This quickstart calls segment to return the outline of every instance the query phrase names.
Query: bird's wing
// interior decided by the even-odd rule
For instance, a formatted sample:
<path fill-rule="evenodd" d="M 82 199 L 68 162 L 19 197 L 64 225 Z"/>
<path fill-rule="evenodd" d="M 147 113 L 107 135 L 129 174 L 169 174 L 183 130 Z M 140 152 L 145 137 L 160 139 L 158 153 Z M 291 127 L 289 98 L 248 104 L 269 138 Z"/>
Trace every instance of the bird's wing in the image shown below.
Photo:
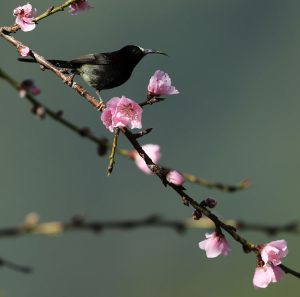
<path fill-rule="evenodd" d="M 70 61 L 73 65 L 80 65 L 84 64 L 95 65 L 106 65 L 110 64 L 112 59 L 111 58 L 109 55 L 105 54 L 101 53 L 103 54 L 89 54 L 81 56 L 75 59 Z"/>

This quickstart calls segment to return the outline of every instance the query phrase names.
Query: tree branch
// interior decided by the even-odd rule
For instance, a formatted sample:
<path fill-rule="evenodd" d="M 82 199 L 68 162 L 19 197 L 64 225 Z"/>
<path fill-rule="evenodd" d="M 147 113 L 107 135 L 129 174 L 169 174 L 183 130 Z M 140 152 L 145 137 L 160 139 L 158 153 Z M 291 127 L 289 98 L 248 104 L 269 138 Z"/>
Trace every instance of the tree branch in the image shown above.
<path fill-rule="evenodd" d="M 128 230 L 147 227 L 168 228 L 173 229 L 177 232 L 182 233 L 187 229 L 186 221 L 174 220 L 168 220 L 164 219 L 158 215 L 152 215 L 142 219 L 138 219 L 109 221 L 88 221 L 83 217 L 76 215 L 69 222 L 54 221 L 39 223 L 37 214 L 28 214 L 24 223 L 18 226 L 5 228 L 0 228 L 0 237 L 17 237 L 31 234 L 52 235 L 57 235 L 69 231 L 88 231 L 96 233 L 106 230 L 120 229 L 121 230 Z"/>
<path fill-rule="evenodd" d="M 185 205 L 191 205 L 195 210 L 204 215 L 214 222 L 216 229 L 223 230 L 230 234 L 232 238 L 241 244 L 245 252 L 254 252 L 258 257 L 259 253 L 258 246 L 248 241 L 237 233 L 236 228 L 223 222 L 206 207 L 199 203 L 190 196 L 186 194 L 182 187 L 179 187 L 166 181 L 166 173 L 163 167 L 155 164 L 152 161 L 142 148 L 133 134 L 127 128 L 122 128 L 120 129 L 131 144 L 147 164 L 149 169 L 161 180 L 164 186 L 170 186 L 181 198 L 184 202 Z M 71 87 L 91 104 L 95 108 L 100 111 L 102 111 L 105 105 L 98 101 L 92 96 L 82 87 L 73 81 L 73 78 L 66 76 L 40 55 L 33 51 L 31 51 L 31 55 L 41 65 L 50 70 L 66 84 Z M 25 46 L 19 41 L 10 36 L 4 28 L 0 28 L 0 36 L 2 37 L 16 47 Z M 299 274 L 292 270 L 284 266 L 290 274 L 299 277 Z"/>
<path fill-rule="evenodd" d="M 26 99 L 35 106 L 38 107 L 40 106 L 44 108 L 46 114 L 51 118 L 80 136 L 85 138 L 95 143 L 99 146 L 99 150 L 104 151 L 101 155 L 105 155 L 107 150 L 111 146 L 106 138 L 102 137 L 102 138 L 96 136 L 92 133 L 91 129 L 87 128 L 80 127 L 69 121 L 63 117 L 63 112 L 51 110 L 50 108 L 43 104 L 33 96 L 27 93 L 24 98 Z M 183 173 L 183 174 L 187 182 L 198 184 L 205 187 L 212 189 L 217 189 L 221 191 L 228 192 L 234 192 L 248 188 L 252 184 L 250 184 L 249 180 L 242 181 L 235 185 L 227 185 L 223 183 L 211 181 L 196 176 L 188 173 Z M 0 77 L 9 83 L 14 89 L 18 91 L 22 85 L 14 79 L 10 75 L 0 68 Z M 124 157 L 131 158 L 131 155 L 129 150 L 124 149 L 116 147 L 116 153 Z M 153 129 L 149 128 L 151 129 L 146 129 L 142 135 L 143 136 L 150 132 Z M 139 138 L 139 134 L 134 134 L 136 138 Z"/>
<path fill-rule="evenodd" d="M 190 218 L 182 220 L 168 220 L 157 214 L 150 215 L 141 219 L 119 220 L 104 221 L 98 220 L 87 220 L 83 217 L 78 215 L 74 215 L 71 220 L 66 222 L 60 221 L 39 222 L 39 217 L 36 213 L 31 213 L 26 216 L 25 221 L 21 225 L 3 228 L 0 228 L 0 238 L 15 237 L 33 234 L 48 235 L 55 235 L 70 231 L 87 231 L 96 232 L 114 229 L 124 230 L 148 227 L 163 228 L 169 228 L 181 233 L 190 229 L 215 229 L 215 224 L 208 218 L 202 218 L 199 220 L 195 220 Z M 287 233 L 300 234 L 299 224 L 296 222 L 280 226 L 272 226 L 274 232 L 278 233 L 283 232 Z M 253 230 L 251 223 L 246 223 L 236 220 L 229 220 L 224 223 L 234 229 L 235 228 L 239 227 L 240 230 Z M 256 225 L 254 231 L 258 231 L 269 235 L 269 228 L 262 224 L 263 225 Z M 286 228 L 286 226 L 293 226 L 293 228 Z"/>
<path fill-rule="evenodd" d="M 37 23 L 42 20 L 49 16 L 61 11 L 64 11 L 65 8 L 78 1 L 76 0 L 69 0 L 64 3 L 63 4 L 56 7 L 53 7 L 53 6 L 48 9 L 43 13 L 34 19 L 34 22 Z M 14 24 L 14 25 L 6 27 L 3 27 L 6 33 L 14 33 L 20 30 L 20 26 L 18 24 Z"/>

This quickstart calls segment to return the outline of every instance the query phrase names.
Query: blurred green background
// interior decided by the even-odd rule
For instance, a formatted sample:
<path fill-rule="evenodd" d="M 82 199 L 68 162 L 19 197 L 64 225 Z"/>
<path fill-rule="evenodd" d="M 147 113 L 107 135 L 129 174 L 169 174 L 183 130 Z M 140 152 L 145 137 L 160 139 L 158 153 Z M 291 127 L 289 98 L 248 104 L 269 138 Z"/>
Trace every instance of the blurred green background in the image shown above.
<path fill-rule="evenodd" d="M 169 73 L 180 94 L 144 110 L 143 127 L 153 127 L 153 132 L 142 139 L 142 143 L 159 143 L 162 150 L 162 164 L 212 180 L 234 183 L 244 178 L 250 178 L 254 185 L 250 189 L 233 194 L 224 193 L 187 184 L 188 193 L 200 200 L 208 196 L 218 199 L 217 213 L 224 219 L 235 218 L 250 222 L 278 224 L 299 220 L 300 106 L 299 62 L 300 58 L 300 2 L 295 0 L 188 0 L 184 1 L 164 0 L 90 1 L 94 9 L 72 17 L 66 12 L 54 15 L 39 24 L 36 30 L 28 33 L 18 32 L 16 37 L 44 56 L 50 58 L 73 58 L 82 54 L 115 50 L 127 44 L 137 44 L 146 48 L 162 49 L 171 56 L 147 56 L 136 68 L 130 81 L 118 88 L 103 92 L 104 99 L 124 95 L 139 101 L 144 99 L 149 78 L 157 68 Z M 205 230 L 190 230 L 183 237 L 171 230 L 149 228 L 129 231 L 109 231 L 96 235 L 85 232 L 73 232 L 54 237 L 31 236 L 0 240 L 0 256 L 19 263 L 34 266 L 34 272 L 28 276 L 5 269 L 0 270 L 0 296 L 29 296 L 33 297 L 74 296 L 127 296 L 134 297 L 173 296 L 263 296 L 294 296 L 299 290 L 299 280 L 289 275 L 280 283 L 258 292 L 252 288 L 252 279 L 255 266 L 255 255 L 245 255 L 238 244 L 229 239 L 233 251 L 229 256 L 208 260 L 196 245 L 204 238 Z M 30 112 L 31 106 L 24 100 L 5 82 L 0 80 L 1 109 L 0 184 L 0 227 L 21 224 L 26 214 L 33 211 L 39 213 L 42 220 L 67 220 L 77 213 L 91 219 L 137 219 L 156 213 L 171 219 L 184 219 L 191 216 L 192 209 L 183 206 L 179 198 L 169 188 L 165 189 L 157 178 L 144 175 L 128 160 L 117 157 L 117 165 L 111 177 L 106 177 L 107 158 L 98 158 L 94 144 L 77 136 L 50 119 L 39 121 Z M 18 52 L 4 40 L 0 40 L 0 66 L 19 81 L 32 77 L 42 89 L 39 99 L 55 110 L 63 109 L 67 118 L 82 126 L 88 126 L 99 136 L 112 136 L 103 126 L 96 111 L 71 89 L 66 87 L 50 72 L 41 72 L 37 66 L 17 63 Z M 300 271 L 298 235 L 281 234 L 273 237 L 253 232 L 242 232 L 243 236 L 256 243 L 285 238 L 288 242 L 290 254 L 283 262 L 290 267 Z M 13 10 L 24 1 L 1 1 L 0 9 L 1 26 L 14 23 Z M 40 12 L 63 1 L 31 1 Z M 131 148 L 121 136 L 120 147 Z"/>

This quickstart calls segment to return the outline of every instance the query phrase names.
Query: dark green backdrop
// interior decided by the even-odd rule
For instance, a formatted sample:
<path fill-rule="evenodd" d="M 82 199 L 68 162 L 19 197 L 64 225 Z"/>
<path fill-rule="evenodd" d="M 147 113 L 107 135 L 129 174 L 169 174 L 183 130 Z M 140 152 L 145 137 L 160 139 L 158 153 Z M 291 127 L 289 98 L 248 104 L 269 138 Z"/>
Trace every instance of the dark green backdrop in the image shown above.
<path fill-rule="evenodd" d="M 41 22 L 36 30 L 27 33 L 19 32 L 16 36 L 38 52 L 49 58 L 72 58 L 87 53 L 114 50 L 131 43 L 167 51 L 171 57 L 157 56 L 146 57 L 135 70 L 131 80 L 126 84 L 114 90 L 103 92 L 104 98 L 125 95 L 138 101 L 143 100 L 149 78 L 157 68 L 169 73 L 181 94 L 144 110 L 144 127 L 154 127 L 153 133 L 143 139 L 143 143 L 159 143 L 162 149 L 162 163 L 209 179 L 233 183 L 243 178 L 250 178 L 254 186 L 246 191 L 230 194 L 209 190 L 193 185 L 187 185 L 189 193 L 200 199 L 211 195 L 219 201 L 217 212 L 221 217 L 243 219 L 249 222 L 279 224 L 299 219 L 299 178 L 300 148 L 299 121 L 300 2 L 295 0 L 212 0 L 160 1 L 156 0 L 94 1 L 92 10 L 72 17 L 65 13 L 59 13 Z M 239 245 L 231 240 L 232 252 L 229 256 L 208 260 L 196 245 L 204 236 L 205 230 L 192 230 L 182 237 L 168 229 L 141 229 L 137 231 L 108 231 L 97 236 L 87 233 L 70 233 L 55 237 L 30 236 L 16 239 L 0 239 L 0 256 L 35 267 L 32 275 L 19 274 L 6 269 L 0 271 L 0 296 L 29 296 L 34 297 L 73 296 L 120 296 L 124 297 L 183 296 L 295 296 L 299 290 L 299 280 L 287 275 L 281 283 L 256 293 L 252 286 L 252 278 L 255 267 L 255 255 L 244 255 Z M 68 220 L 73 214 L 80 214 L 92 219 L 140 218 L 157 212 L 168 218 L 184 219 L 191 215 L 192 209 L 184 207 L 173 191 L 164 188 L 157 178 L 144 175 L 129 161 L 119 157 L 112 177 L 106 178 L 107 159 L 98 159 L 94 145 L 72 133 L 51 120 L 39 121 L 29 112 L 29 104 L 4 82 L 0 81 L 1 110 L 0 183 L 0 227 L 20 224 L 27 213 L 34 211 L 40 214 L 43 220 Z M 37 66 L 17 63 L 17 51 L 3 40 L 0 40 L 0 66 L 19 80 L 32 77 L 42 89 L 39 99 L 54 109 L 63 109 L 67 118 L 83 126 L 89 126 L 99 135 L 112 136 L 99 122 L 99 115 L 80 97 L 49 72 L 42 73 Z M 276 239 L 287 238 L 290 252 L 284 263 L 300 271 L 298 235 L 279 234 Z M 12 11 L 21 1 L 0 1 L 0 25 L 8 25 L 14 22 Z M 262 243 L 276 238 L 245 231 L 243 235 L 253 242 Z M 40 12 L 62 2 L 41 0 L 31 2 Z M 129 148 L 127 142 L 121 138 L 120 145 Z"/>

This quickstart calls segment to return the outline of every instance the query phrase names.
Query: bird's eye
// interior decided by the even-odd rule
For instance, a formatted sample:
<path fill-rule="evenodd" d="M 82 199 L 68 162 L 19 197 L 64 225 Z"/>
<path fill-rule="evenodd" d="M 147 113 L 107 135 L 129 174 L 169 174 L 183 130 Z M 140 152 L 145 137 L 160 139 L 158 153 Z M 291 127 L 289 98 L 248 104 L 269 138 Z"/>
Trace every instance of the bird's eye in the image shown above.
<path fill-rule="evenodd" d="M 138 46 L 138 47 L 143 53 L 145 50 L 145 49 L 141 47 Z"/>

